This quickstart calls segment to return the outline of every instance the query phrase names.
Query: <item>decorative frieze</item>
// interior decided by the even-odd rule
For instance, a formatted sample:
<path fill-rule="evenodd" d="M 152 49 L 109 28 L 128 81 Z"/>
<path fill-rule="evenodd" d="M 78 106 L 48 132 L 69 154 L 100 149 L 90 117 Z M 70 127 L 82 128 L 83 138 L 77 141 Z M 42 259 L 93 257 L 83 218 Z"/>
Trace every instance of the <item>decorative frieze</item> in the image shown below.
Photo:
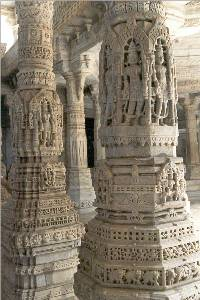
<path fill-rule="evenodd" d="M 59 162 L 59 156 L 63 149 L 62 133 L 63 123 L 63 109 L 55 89 L 55 76 L 52 72 L 53 62 L 52 33 L 53 1 L 16 1 L 19 26 L 18 55 L 19 59 L 17 79 L 18 87 L 11 104 L 11 124 L 13 139 L 12 144 L 15 155 L 15 161 L 12 166 L 11 173 L 12 200 L 3 208 L 2 219 L 3 228 L 2 243 L 3 267 L 6 271 L 3 275 L 3 298 L 11 300 L 18 299 L 29 300 L 57 298 L 70 299 L 74 298 L 73 283 L 73 275 L 76 270 L 78 262 L 78 253 L 77 249 L 80 245 L 80 238 L 85 230 L 79 222 L 79 217 L 73 203 L 66 193 L 65 176 L 65 168 L 63 163 Z"/>
<path fill-rule="evenodd" d="M 169 299 L 198 299 L 200 291 L 200 247 L 199 240 L 195 232 L 188 209 L 188 198 L 186 192 L 185 170 L 182 159 L 176 157 L 176 148 L 178 135 L 176 75 L 171 43 L 168 29 L 164 24 L 165 13 L 163 4 L 159 1 L 113 1 L 108 3 L 105 21 L 107 28 L 104 36 L 100 54 L 100 86 L 101 126 L 100 132 L 102 145 L 105 147 L 106 159 L 98 164 L 95 171 L 95 183 L 97 214 L 94 219 L 89 222 L 82 244 L 80 254 L 80 263 L 78 272 L 75 276 L 75 291 L 80 300 L 94 300 Z"/>

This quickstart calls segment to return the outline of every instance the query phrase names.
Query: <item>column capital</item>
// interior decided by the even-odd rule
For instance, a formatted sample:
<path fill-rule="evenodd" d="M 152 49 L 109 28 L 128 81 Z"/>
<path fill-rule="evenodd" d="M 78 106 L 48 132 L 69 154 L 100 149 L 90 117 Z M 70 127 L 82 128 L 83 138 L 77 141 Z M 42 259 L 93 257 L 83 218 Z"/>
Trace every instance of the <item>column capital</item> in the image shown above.
<path fill-rule="evenodd" d="M 89 54 L 82 54 L 78 56 L 71 61 L 71 68 L 75 74 L 80 74 L 78 73 L 87 74 L 89 71 L 89 65 L 90 59 Z"/>

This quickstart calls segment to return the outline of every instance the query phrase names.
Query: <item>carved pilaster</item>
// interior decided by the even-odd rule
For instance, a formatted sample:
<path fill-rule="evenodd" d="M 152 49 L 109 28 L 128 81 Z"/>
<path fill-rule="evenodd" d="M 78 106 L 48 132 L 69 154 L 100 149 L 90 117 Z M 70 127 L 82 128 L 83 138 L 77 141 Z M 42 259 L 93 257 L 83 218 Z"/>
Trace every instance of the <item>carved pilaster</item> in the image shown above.
<path fill-rule="evenodd" d="M 53 29 L 52 31 L 53 0 L 43 1 L 16 1 L 19 29 L 18 53 L 19 71 L 17 75 L 18 87 L 11 106 L 11 121 L 15 159 L 11 172 L 12 196 L 12 208 L 5 208 L 3 214 L 3 234 L 2 238 L 3 256 L 3 285 L 3 299 L 16 300 L 21 299 L 34 300 L 55 298 L 64 299 L 73 299 L 74 295 L 73 286 L 73 275 L 78 264 L 77 248 L 80 244 L 80 238 L 84 229 L 79 222 L 79 218 L 74 206 L 66 192 L 64 164 L 59 161 L 59 157 L 63 149 L 62 133 L 63 121 L 62 105 L 55 89 L 55 77 L 52 71 L 53 60 L 52 39 Z"/>
<path fill-rule="evenodd" d="M 81 213 L 87 213 L 94 210 L 93 204 L 95 197 L 94 189 L 92 185 L 91 174 L 87 161 L 87 143 L 85 127 L 84 98 L 84 90 L 85 78 L 87 74 L 87 66 L 88 62 L 87 58 L 83 57 L 78 61 L 71 63 L 71 68 L 74 72 L 66 72 L 62 74 L 66 80 L 67 90 L 67 163 L 69 179 L 68 190 L 71 197 L 75 202 L 76 207 L 79 208 Z"/>
<path fill-rule="evenodd" d="M 177 100 L 175 67 L 168 28 L 164 24 L 165 16 L 164 5 L 159 1 L 110 1 L 108 5 L 108 9 L 104 20 L 106 27 L 100 54 L 100 73 L 101 137 L 102 143 L 105 147 L 106 159 L 104 163 L 100 162 L 96 169 L 95 187 L 96 195 L 97 216 L 88 225 L 87 232 L 82 243 L 80 254 L 80 263 L 78 272 L 75 276 L 75 291 L 80 300 L 134 300 L 155 299 L 164 300 L 180 299 L 184 300 L 193 299 L 199 299 L 200 291 L 200 245 L 188 212 L 188 198 L 185 190 L 184 167 L 182 158 L 176 157 L 176 147 L 178 134 L 176 104 Z"/>

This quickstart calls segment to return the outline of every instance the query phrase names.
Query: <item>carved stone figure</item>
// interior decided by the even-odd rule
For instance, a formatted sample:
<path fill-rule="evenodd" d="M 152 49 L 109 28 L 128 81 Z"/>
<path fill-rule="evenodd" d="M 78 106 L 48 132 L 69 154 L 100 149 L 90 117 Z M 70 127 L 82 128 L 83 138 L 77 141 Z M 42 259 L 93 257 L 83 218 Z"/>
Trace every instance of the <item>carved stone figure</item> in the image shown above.
<path fill-rule="evenodd" d="M 158 281 L 160 277 L 160 275 L 158 271 L 147 271 L 143 274 L 142 279 L 145 285 L 155 286 L 159 286 L 160 285 Z"/>
<path fill-rule="evenodd" d="M 125 270 L 119 270 L 115 269 L 117 270 L 112 270 L 110 273 L 110 279 L 111 283 L 119 284 L 122 283 L 122 280 L 125 273 Z"/>
<path fill-rule="evenodd" d="M 156 298 L 160 300 L 178 298 L 185 299 L 189 296 L 193 296 L 193 292 L 200 283 L 200 278 L 197 268 L 200 252 L 199 247 L 192 245 L 193 242 L 198 244 L 199 238 L 195 234 L 188 208 L 185 187 L 183 159 L 176 156 L 176 147 L 178 133 L 176 111 L 176 104 L 177 100 L 175 66 L 173 61 L 172 48 L 168 29 L 164 23 L 164 6 L 161 1 L 114 1 L 108 3 L 104 18 L 106 26 L 101 47 L 99 72 L 100 84 L 100 102 L 102 114 L 102 119 L 100 131 L 101 142 L 105 149 L 106 158 L 97 166 L 95 183 L 97 214 L 94 219 L 90 221 L 86 235 L 82 242 L 80 258 L 84 260 L 90 258 L 104 276 L 94 276 L 93 270 L 84 271 L 84 263 L 80 263 L 78 272 L 75 276 L 75 289 L 77 296 L 80 300 L 115 299 L 119 300 L 146 299 Z M 92 287 L 94 291 L 82 294 L 86 287 Z M 117 78 L 117 89 L 113 82 L 113 78 Z M 112 48 L 112 57 L 110 53 Z"/>
<path fill-rule="evenodd" d="M 155 64 L 153 67 L 153 75 L 152 73 L 153 79 L 154 88 L 153 113 L 153 117 L 155 117 L 155 120 L 156 124 L 159 124 L 159 120 L 161 125 L 164 125 L 163 121 L 167 116 L 167 97 L 166 93 L 167 85 L 166 78 L 167 70 L 166 70 L 164 54 L 163 50 L 163 46 L 160 39 L 158 39 L 157 44 L 155 47 Z"/>
<path fill-rule="evenodd" d="M 136 285 L 140 285 L 141 283 L 142 276 L 142 272 L 140 270 L 132 271 L 129 270 L 126 274 L 125 276 L 127 281 L 127 283 L 132 284 L 134 283 Z"/>
<path fill-rule="evenodd" d="M 169 269 L 171 270 L 167 270 L 166 275 L 166 284 L 169 285 L 175 284 L 174 283 L 176 275 L 175 271 L 173 270 L 175 269 Z"/>
<path fill-rule="evenodd" d="M 124 61 L 125 65 L 124 72 L 129 80 L 125 79 L 124 82 L 124 93 L 128 93 L 128 95 L 125 106 L 124 110 L 125 112 L 125 122 L 129 124 L 130 124 L 130 121 L 134 119 L 134 124 L 138 124 L 139 118 L 141 117 L 144 107 L 144 102 L 142 96 L 141 98 L 142 82 L 142 77 L 141 79 L 142 73 L 141 62 L 138 54 L 138 50 L 133 40 L 131 40 L 126 54 L 126 51 Z"/>
<path fill-rule="evenodd" d="M 55 77 L 52 71 L 53 63 L 52 32 L 53 1 L 38 1 L 16 1 L 16 6 L 19 26 L 18 55 L 18 87 L 11 104 L 11 124 L 15 159 L 11 169 L 11 185 L 12 195 L 6 206 L 2 207 L 2 224 L 3 228 L 2 245 L 2 267 L 7 271 L 3 273 L 2 282 L 2 298 L 11 300 L 22 299 L 41 299 L 60 298 L 69 299 L 74 297 L 73 284 L 73 275 L 78 263 L 77 250 L 83 230 L 76 211 L 65 189 L 65 169 L 63 164 L 58 160 L 63 148 L 62 137 L 62 107 L 55 89 Z M 72 237 L 66 234 L 71 230 L 76 230 L 76 234 Z M 39 80 L 40 74 L 43 79 Z"/>

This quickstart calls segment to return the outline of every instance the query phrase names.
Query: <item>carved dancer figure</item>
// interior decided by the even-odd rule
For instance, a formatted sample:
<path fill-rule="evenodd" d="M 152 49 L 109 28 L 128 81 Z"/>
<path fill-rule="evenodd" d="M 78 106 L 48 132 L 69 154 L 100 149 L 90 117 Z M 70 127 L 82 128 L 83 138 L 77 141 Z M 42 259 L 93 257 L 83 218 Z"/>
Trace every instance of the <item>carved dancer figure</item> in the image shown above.
<path fill-rule="evenodd" d="M 3 219 L 4 233 L 2 240 L 2 258 L 4 272 L 2 280 L 2 299 L 51 299 L 59 297 L 66 299 L 74 298 L 73 283 L 72 278 L 78 263 L 78 257 L 77 250 L 83 230 L 74 206 L 66 192 L 65 184 L 65 168 L 59 157 L 62 152 L 62 106 L 57 94 L 56 98 L 55 77 L 53 73 L 53 50 L 52 46 L 53 22 L 53 0 L 43 1 L 44 0 L 30 1 L 15 0 L 19 26 L 17 90 L 11 102 L 11 126 L 14 137 L 13 143 L 14 149 L 14 159 L 11 170 L 12 196 L 8 207 L 4 207 L 2 215 Z M 65 234 L 73 229 L 78 233 L 72 239 Z M 39 74 L 49 74 L 46 82 L 41 78 L 37 87 Z M 56 135 L 56 143 L 52 149 L 52 134 Z M 57 237 L 53 234 L 60 232 Z"/>
<path fill-rule="evenodd" d="M 117 73 L 114 58 L 110 69 L 115 79 L 116 73 L 121 77 L 120 89 L 117 93 L 117 101 L 121 104 L 122 118 L 118 118 L 118 124 L 102 122 L 101 131 L 101 141 L 105 149 L 106 159 L 97 166 L 99 171 L 108 166 L 113 175 L 111 181 L 103 172 L 96 181 L 95 186 L 97 198 L 97 214 L 88 227 L 87 237 L 82 244 L 81 258 L 85 261 L 90 257 L 90 268 L 86 268 L 82 262 L 75 277 L 75 284 L 78 297 L 82 300 L 118 299 L 122 300 L 159 298 L 159 300 L 178 298 L 184 299 L 194 297 L 198 298 L 198 292 L 196 288 L 199 284 L 199 276 L 194 265 L 191 270 L 191 264 L 199 258 L 199 250 L 189 250 L 190 242 L 198 239 L 195 233 L 188 209 L 187 204 L 182 202 L 186 187 L 182 186 L 181 180 L 184 176 L 182 159 L 176 157 L 176 146 L 178 138 L 178 131 L 177 124 L 173 125 L 170 120 L 170 107 L 169 99 L 173 104 L 175 109 L 175 95 L 176 89 L 174 85 L 171 101 L 169 95 L 169 57 L 172 48 L 168 28 L 164 25 L 165 11 L 163 1 L 116 1 L 109 5 L 105 17 L 109 28 L 103 36 L 103 41 L 100 56 L 100 88 L 106 92 L 105 81 L 105 73 L 109 70 L 105 64 L 105 50 L 109 45 L 113 50 L 114 54 L 121 54 L 121 67 Z M 94 264 L 99 266 L 104 273 L 103 281 L 99 276 L 94 278 Z M 115 85 L 113 83 L 112 88 L 114 104 Z M 85 293 L 85 285 L 89 289 L 89 293 Z M 103 119 L 105 114 L 102 109 Z M 175 78 L 172 74 L 173 83 Z"/>
<path fill-rule="evenodd" d="M 166 79 L 166 68 L 164 65 L 165 60 L 164 57 L 163 48 L 162 44 L 160 40 L 158 40 L 158 44 L 156 45 L 155 58 L 155 64 L 153 70 L 153 82 L 155 89 L 154 115 L 156 123 L 156 124 L 160 125 L 159 124 L 163 125 L 163 121 L 167 116 L 167 103 L 168 103 L 166 95 L 166 90 L 167 86 Z"/>
<path fill-rule="evenodd" d="M 42 144 L 46 146 L 48 146 L 50 145 L 51 135 L 51 131 L 50 120 L 51 116 L 48 109 L 48 105 L 46 101 L 45 101 L 41 104 L 42 116 L 42 127 L 43 131 L 42 136 Z"/>
<path fill-rule="evenodd" d="M 39 129 L 38 118 L 38 114 L 35 110 L 32 114 L 33 122 L 33 145 L 34 147 L 38 147 L 39 143 Z"/>
<path fill-rule="evenodd" d="M 130 119 L 135 119 L 135 123 L 138 124 L 138 120 L 141 115 L 144 104 L 141 91 L 142 90 L 141 71 L 141 67 L 137 50 L 137 48 L 134 41 L 132 40 L 129 46 L 128 52 L 127 55 L 127 65 L 125 69 L 126 78 L 129 78 L 129 81 L 125 80 L 124 85 L 124 91 L 127 95 L 128 93 L 127 101 L 125 107 L 125 117 L 126 123 L 130 123 Z"/>

